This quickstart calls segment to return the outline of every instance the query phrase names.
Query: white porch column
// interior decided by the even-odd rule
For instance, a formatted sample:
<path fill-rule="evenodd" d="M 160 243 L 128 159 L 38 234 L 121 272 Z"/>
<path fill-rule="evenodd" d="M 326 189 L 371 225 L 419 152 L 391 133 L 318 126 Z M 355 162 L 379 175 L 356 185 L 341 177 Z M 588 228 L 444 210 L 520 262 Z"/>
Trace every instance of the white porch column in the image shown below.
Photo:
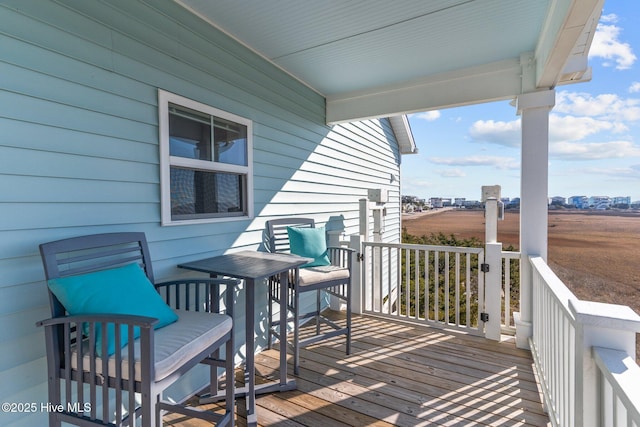
<path fill-rule="evenodd" d="M 547 260 L 548 204 L 548 179 L 549 113 L 555 104 L 555 89 L 521 94 L 517 99 L 517 111 L 521 118 L 522 141 L 521 154 L 520 231 L 520 249 L 522 256 L 520 279 L 520 313 L 514 313 L 516 325 L 516 345 L 520 348 L 529 348 L 528 340 L 532 335 L 532 267 L 527 261 L 532 254 Z"/>

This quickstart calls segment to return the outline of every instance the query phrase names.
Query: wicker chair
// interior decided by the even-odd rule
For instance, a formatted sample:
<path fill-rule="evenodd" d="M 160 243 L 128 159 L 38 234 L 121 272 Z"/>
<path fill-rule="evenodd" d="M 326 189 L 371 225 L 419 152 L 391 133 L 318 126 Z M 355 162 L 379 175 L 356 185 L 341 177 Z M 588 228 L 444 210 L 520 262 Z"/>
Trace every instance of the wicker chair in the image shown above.
<path fill-rule="evenodd" d="M 144 233 L 111 233 L 78 237 L 42 244 L 40 249 L 49 291 L 52 318 L 37 323 L 45 328 L 49 402 L 62 411 L 49 411 L 49 426 L 60 426 L 62 422 L 84 426 L 124 425 L 161 426 L 163 412 L 172 412 L 199 418 L 225 426 L 234 426 L 234 355 L 231 307 L 234 281 L 204 279 L 184 280 L 155 284 L 148 246 Z M 134 305 L 144 306 L 157 298 L 167 311 L 177 316 L 177 321 L 155 330 L 160 319 L 129 312 L 125 309 L 110 311 L 108 302 L 98 301 L 105 306 L 104 313 L 74 313 L 75 309 L 66 309 L 63 303 L 80 296 L 95 304 L 96 297 L 85 296 L 111 287 L 98 285 L 100 279 L 108 280 L 111 274 L 124 275 L 124 280 L 110 283 L 130 289 L 118 296 L 123 302 L 140 292 L 151 292 L 143 301 L 130 301 Z M 225 368 L 224 410 L 219 413 L 192 408 L 161 400 L 163 391 L 200 362 L 210 365 L 211 392 L 218 393 L 218 368 Z M 227 289 L 226 314 L 218 314 L 220 285 Z M 146 286 L 133 289 L 141 274 Z M 224 348 L 224 358 L 219 357 Z"/>

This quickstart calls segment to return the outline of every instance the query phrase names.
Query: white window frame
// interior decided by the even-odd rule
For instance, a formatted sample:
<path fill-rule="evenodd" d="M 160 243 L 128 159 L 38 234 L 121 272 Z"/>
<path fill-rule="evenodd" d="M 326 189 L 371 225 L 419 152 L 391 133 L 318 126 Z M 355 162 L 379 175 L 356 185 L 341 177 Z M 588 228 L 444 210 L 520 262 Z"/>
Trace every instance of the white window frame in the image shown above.
<path fill-rule="evenodd" d="M 159 89 L 158 96 L 160 169 L 161 203 L 161 222 L 162 226 L 224 222 L 250 219 L 254 218 L 253 173 L 253 140 L 252 121 L 205 104 Z M 241 124 L 247 127 L 247 166 L 170 156 L 169 118 L 169 104 L 176 105 Z M 171 213 L 171 194 L 170 171 L 171 166 L 177 166 L 191 169 L 204 170 L 214 172 L 224 172 L 241 174 L 246 176 L 246 187 L 245 196 L 246 209 L 244 215 L 226 216 L 173 220 Z"/>

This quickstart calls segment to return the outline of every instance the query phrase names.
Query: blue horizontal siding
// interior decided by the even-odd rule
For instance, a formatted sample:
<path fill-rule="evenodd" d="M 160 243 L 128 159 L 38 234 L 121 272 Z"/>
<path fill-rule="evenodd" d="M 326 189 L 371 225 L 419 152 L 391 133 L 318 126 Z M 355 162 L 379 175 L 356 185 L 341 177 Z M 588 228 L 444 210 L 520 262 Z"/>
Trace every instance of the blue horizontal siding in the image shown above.
<path fill-rule="evenodd" d="M 150 163 L 157 164 L 158 158 L 157 136 L 154 141 L 139 141 L 111 136 L 85 132 L 78 130 L 32 122 L 14 120 L 0 117 L 0 125 L 5 133 L 2 143 L 3 147 L 11 147 L 29 150 L 68 154 L 76 154 L 84 156 L 113 159 L 120 159 L 137 163 Z M 42 169 L 41 174 L 46 176 L 48 169 Z M 56 162 L 50 162 L 52 167 L 56 166 Z M 37 116 L 32 119 L 37 120 Z"/>
<path fill-rule="evenodd" d="M 325 125 L 324 98 L 170 0 L 147 2 L 127 0 L 92 1 L 72 0 L 30 2 L 4 0 L 0 6 L 0 122 L 4 137 L 0 141 L 0 277 L 0 322 L 7 327 L 0 331 L 0 345 L 11 350 L 0 356 L 0 396 L 6 401 L 34 400 L 46 402 L 46 381 L 43 334 L 34 324 L 49 314 L 38 245 L 43 242 L 85 234 L 120 231 L 144 231 L 147 235 L 158 279 L 187 274 L 175 268 L 178 263 L 223 253 L 231 248 L 259 249 L 263 240 L 264 224 L 268 219 L 295 214 L 314 217 L 321 225 L 333 216 L 344 215 L 347 234 L 358 232 L 358 200 L 365 197 L 369 188 L 387 188 L 390 192 L 386 229 L 389 236 L 399 235 L 399 186 L 389 176 L 399 174 L 399 152 L 387 119 L 336 126 Z M 158 87 L 252 120 L 254 133 L 255 218 L 215 224 L 160 227 L 160 203 L 157 96 Z M 39 419 L 12 415 L 0 422 L 4 425 L 33 425 L 44 423 L 42 414 Z"/>
<path fill-rule="evenodd" d="M 151 142 L 157 139 L 157 126 L 103 113 L 98 111 L 91 111 L 75 105 L 64 104 L 7 91 L 0 94 L 0 103 L 3 107 L 0 111 L 1 117 L 25 122 L 41 124 L 92 134 L 110 136 L 128 140 L 144 142 Z"/>

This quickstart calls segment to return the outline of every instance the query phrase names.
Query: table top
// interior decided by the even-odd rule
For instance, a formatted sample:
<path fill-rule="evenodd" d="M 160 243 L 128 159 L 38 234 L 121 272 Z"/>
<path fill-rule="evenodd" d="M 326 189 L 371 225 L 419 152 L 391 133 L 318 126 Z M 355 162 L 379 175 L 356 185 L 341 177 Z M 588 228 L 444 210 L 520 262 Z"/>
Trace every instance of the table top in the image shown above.
<path fill-rule="evenodd" d="M 313 261 L 312 259 L 294 255 L 252 251 L 242 251 L 240 252 L 232 253 L 181 264 L 177 266 L 181 268 L 213 274 L 222 275 L 244 279 L 258 279 L 267 277 L 287 271 Z"/>

